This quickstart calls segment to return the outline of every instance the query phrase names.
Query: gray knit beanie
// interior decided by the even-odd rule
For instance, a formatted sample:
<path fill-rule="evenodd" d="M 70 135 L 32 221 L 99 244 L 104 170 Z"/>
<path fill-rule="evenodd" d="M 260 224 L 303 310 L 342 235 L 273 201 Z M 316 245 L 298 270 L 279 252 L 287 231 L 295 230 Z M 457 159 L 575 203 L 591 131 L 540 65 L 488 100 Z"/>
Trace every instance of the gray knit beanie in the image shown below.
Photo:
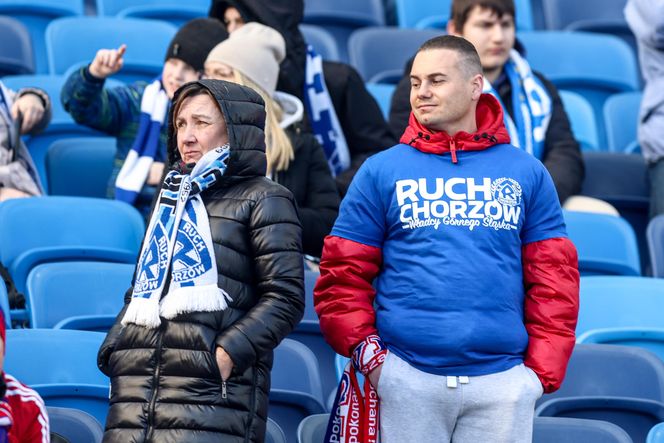
<path fill-rule="evenodd" d="M 279 73 L 279 66 L 285 57 L 286 48 L 284 40 L 280 33 L 271 28 L 256 22 L 250 22 L 230 34 L 229 38 L 215 46 L 207 57 L 206 62 L 219 62 L 227 65 L 239 71 L 259 86 L 272 97 L 275 92 Z"/>

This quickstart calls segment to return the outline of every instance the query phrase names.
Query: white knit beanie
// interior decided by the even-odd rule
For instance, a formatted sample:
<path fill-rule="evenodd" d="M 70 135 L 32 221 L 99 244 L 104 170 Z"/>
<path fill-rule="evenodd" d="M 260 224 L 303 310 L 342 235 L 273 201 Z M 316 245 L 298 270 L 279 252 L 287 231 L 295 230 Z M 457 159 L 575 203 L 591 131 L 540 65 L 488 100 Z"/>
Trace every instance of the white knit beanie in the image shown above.
<path fill-rule="evenodd" d="M 219 62 L 227 65 L 239 71 L 267 92 L 272 97 L 276 89 L 279 71 L 279 66 L 285 57 L 286 49 L 285 41 L 279 32 L 271 28 L 256 22 L 250 22 L 230 34 L 229 38 L 215 46 L 207 57 L 206 62 Z"/>

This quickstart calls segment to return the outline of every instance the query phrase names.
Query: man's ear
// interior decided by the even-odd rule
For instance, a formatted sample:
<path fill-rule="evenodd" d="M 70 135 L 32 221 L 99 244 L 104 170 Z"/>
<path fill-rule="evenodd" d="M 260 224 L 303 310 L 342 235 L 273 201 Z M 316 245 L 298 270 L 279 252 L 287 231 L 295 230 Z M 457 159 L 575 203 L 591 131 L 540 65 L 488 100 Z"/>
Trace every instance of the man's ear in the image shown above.
<path fill-rule="evenodd" d="M 479 100 L 483 90 L 483 86 L 484 78 L 482 74 L 476 74 L 471 80 L 472 95 L 472 99 L 475 101 Z"/>

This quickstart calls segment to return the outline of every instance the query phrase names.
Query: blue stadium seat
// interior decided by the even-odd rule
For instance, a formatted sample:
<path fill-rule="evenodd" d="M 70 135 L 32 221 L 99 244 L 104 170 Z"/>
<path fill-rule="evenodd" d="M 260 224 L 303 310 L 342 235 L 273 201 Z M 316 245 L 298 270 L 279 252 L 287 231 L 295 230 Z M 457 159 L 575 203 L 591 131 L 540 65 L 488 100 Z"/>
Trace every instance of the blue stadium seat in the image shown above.
<path fill-rule="evenodd" d="M 642 95 L 640 91 L 615 94 L 607 98 L 603 108 L 603 116 L 607 133 L 608 150 L 616 152 L 633 153 L 639 153 L 640 150 L 637 138 L 637 129 L 639 118 L 639 112 Z"/>
<path fill-rule="evenodd" d="M 392 84 L 376 83 L 367 83 L 366 87 L 368 91 L 372 95 L 379 105 L 384 117 L 388 120 L 392 96 L 396 87 L 396 86 Z"/>
<path fill-rule="evenodd" d="M 35 328 L 52 328 L 61 321 L 73 316 L 92 315 L 116 316 L 124 304 L 124 293 L 130 287 L 135 265 L 123 263 L 91 262 L 62 262 L 44 263 L 33 268 L 28 275 L 27 284 L 27 305 L 30 316 L 30 325 Z"/>
<path fill-rule="evenodd" d="M 535 417 L 533 431 L 533 443 L 632 443 L 630 436 L 620 427 L 612 423 L 601 420 L 590 420 L 574 418 L 552 417 Z"/>
<path fill-rule="evenodd" d="M 646 443 L 664 443 L 664 423 L 659 423 L 652 428 L 649 432 L 647 436 Z"/>
<path fill-rule="evenodd" d="M 45 329 L 12 329 L 7 331 L 7 352 L 5 360 L 5 371 L 36 390 L 44 399 L 46 406 L 66 407 L 83 410 L 97 419 L 100 423 L 104 423 L 108 408 L 109 380 L 96 366 L 96 354 L 106 334 L 94 332 Z"/>
<path fill-rule="evenodd" d="M 2 41 L 2 45 L 0 45 L 0 77 L 7 75 L 26 74 L 33 74 L 35 69 L 33 49 L 29 33 L 27 29 L 21 22 L 10 17 L 0 16 L 0 41 Z"/>
<path fill-rule="evenodd" d="M 70 68 L 75 69 L 81 65 L 91 62 L 99 49 L 118 48 L 122 43 L 127 45 L 123 69 L 112 77 L 128 83 L 137 80 L 151 81 L 161 73 L 168 44 L 178 29 L 169 23 L 156 20 L 107 17 L 79 17 L 54 20 L 48 27 L 46 33 L 46 42 L 50 74 L 66 74 Z M 147 34 L 151 38 L 144 38 Z"/>
<path fill-rule="evenodd" d="M 299 28 L 307 44 L 311 45 L 318 54 L 325 60 L 336 61 L 340 60 L 339 50 L 337 46 L 337 43 L 332 35 L 322 27 L 314 25 L 300 24 Z"/>
<path fill-rule="evenodd" d="M 639 252 L 635 234 L 629 223 L 620 217 L 603 214 L 585 212 L 563 211 L 568 235 L 577 248 L 579 260 L 579 269 L 582 275 L 626 275 L 637 276 L 641 274 Z"/>
<path fill-rule="evenodd" d="M 297 429 L 297 443 L 321 443 L 324 439 L 329 419 L 329 414 L 315 414 L 307 417 L 300 422 Z"/>
<path fill-rule="evenodd" d="M 111 200 L 69 197 L 44 197 L 40 198 L 9 200 L 0 205 L 0 254 L 0 261 L 6 266 L 13 278 L 18 290 L 24 293 L 28 273 L 35 266 L 41 263 L 57 261 L 108 261 L 134 264 L 144 233 L 145 227 L 143 219 L 136 209 L 125 203 Z"/>
<path fill-rule="evenodd" d="M 577 339 L 577 343 L 582 343 L 611 344 L 627 346 L 635 346 L 647 349 L 658 356 L 664 361 L 664 323 L 662 328 L 630 327 L 619 327 L 609 328 L 591 329 L 580 335 Z"/>
<path fill-rule="evenodd" d="M 306 0 L 305 5 L 303 23 L 317 25 L 326 29 L 336 40 L 339 51 L 340 61 L 347 62 L 348 58 L 349 37 L 354 30 L 364 27 L 385 25 L 385 15 L 382 0 L 365 0 L 361 1 L 351 0 Z"/>
<path fill-rule="evenodd" d="M 0 2 L 0 15 L 10 16 L 24 24 L 30 34 L 34 54 L 35 72 L 39 74 L 47 74 L 49 71 L 47 60 L 47 52 L 45 44 L 45 31 L 49 23 L 55 19 L 62 17 L 77 16 L 83 15 L 84 11 L 84 0 L 4 0 Z M 4 46 L 5 41 L 2 40 Z"/>
<path fill-rule="evenodd" d="M 0 308 L 4 316 L 5 322 L 5 328 L 11 328 L 11 323 L 10 310 L 7 289 L 4 280 L 0 279 Z"/>
<path fill-rule="evenodd" d="M 186 2 L 177 2 L 173 0 L 164 1 L 160 0 L 96 0 L 97 10 L 99 16 L 109 16 L 141 18 L 162 20 L 170 23 L 179 28 L 181 25 L 190 20 L 199 17 L 207 17 L 210 4 L 210 0 L 190 0 Z"/>
<path fill-rule="evenodd" d="M 442 34 L 439 30 L 416 30 L 380 27 L 382 28 L 369 28 L 356 30 L 350 37 L 348 44 L 349 62 L 355 67 L 366 82 L 373 83 L 388 83 L 397 84 L 402 77 L 406 63 L 414 56 L 417 50 L 426 40 Z"/>
<path fill-rule="evenodd" d="M 396 0 L 397 18 L 399 27 L 404 28 L 414 28 L 418 29 L 435 28 L 444 29 L 450 16 L 452 0 Z M 515 0 L 516 18 L 516 27 L 520 30 L 532 30 L 534 27 L 531 2 L 530 0 Z"/>
<path fill-rule="evenodd" d="M 86 412 L 77 409 L 57 407 L 47 407 L 47 412 L 49 419 L 49 427 L 52 436 L 56 435 L 63 438 L 69 443 L 100 443 L 103 437 L 103 427 L 96 419 Z"/>
<path fill-rule="evenodd" d="M 598 276 L 581 277 L 580 296 L 580 311 L 576 330 L 577 336 L 581 336 L 587 331 L 596 329 L 625 327 L 630 328 L 660 328 L 664 327 L 661 313 L 664 312 L 664 280 L 644 277 Z"/>
<path fill-rule="evenodd" d="M 57 195 L 106 198 L 108 182 L 112 172 L 114 159 L 116 151 L 116 139 L 111 137 L 103 137 L 91 138 L 81 137 L 60 139 L 51 145 L 46 156 L 46 171 L 48 183 L 49 195 Z"/>
<path fill-rule="evenodd" d="M 595 151 L 599 150 L 599 140 L 597 130 L 597 125 L 593 109 L 592 107 L 584 97 L 574 92 L 561 90 L 559 93 L 570 122 L 573 134 L 581 146 L 581 151 Z"/>
<path fill-rule="evenodd" d="M 660 278 L 664 278 L 664 214 L 660 214 L 649 221 L 646 231 L 646 235 L 652 272 L 653 277 Z"/>
<path fill-rule="evenodd" d="M 634 347 L 590 344 L 576 346 L 570 360 L 565 379 L 560 389 L 553 394 L 545 395 L 539 400 L 535 415 L 605 420 L 618 425 L 628 433 L 634 441 L 644 441 L 649 429 L 656 424 L 664 420 L 664 362 L 647 350 Z"/>
<path fill-rule="evenodd" d="M 534 31 L 520 33 L 516 36 L 525 47 L 527 58 L 533 69 L 540 71 L 560 89 L 570 90 L 584 96 L 592 106 L 596 117 L 601 146 L 605 144 L 605 130 L 602 115 L 604 102 L 608 96 L 618 92 L 637 91 L 640 86 L 636 56 L 625 42 L 614 36 L 580 32 L 556 31 Z"/>
<path fill-rule="evenodd" d="M 577 23 L 591 21 L 607 23 L 610 22 L 624 22 L 623 10 L 627 0 L 585 0 L 581 2 L 574 0 L 540 0 L 546 28 L 550 30 L 561 30 L 578 27 Z"/>
<path fill-rule="evenodd" d="M 288 443 L 283 431 L 275 421 L 269 418 L 268 418 L 267 422 L 265 443 Z"/>

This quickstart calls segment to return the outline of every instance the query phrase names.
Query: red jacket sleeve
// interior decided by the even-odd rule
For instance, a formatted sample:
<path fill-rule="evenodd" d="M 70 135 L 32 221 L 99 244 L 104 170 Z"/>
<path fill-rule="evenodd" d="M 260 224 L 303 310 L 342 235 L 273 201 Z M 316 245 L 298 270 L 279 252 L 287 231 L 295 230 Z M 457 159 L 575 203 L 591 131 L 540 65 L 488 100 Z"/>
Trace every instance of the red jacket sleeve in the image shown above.
<path fill-rule="evenodd" d="M 325 240 L 320 266 L 320 275 L 314 290 L 314 299 L 315 309 L 320 319 L 320 326 L 325 339 L 337 353 L 349 357 L 356 346 L 368 336 L 377 333 L 375 326 L 375 312 L 373 306 L 375 291 L 372 285 L 373 280 L 379 272 L 382 261 L 382 249 L 334 236 L 328 236 Z"/>
<path fill-rule="evenodd" d="M 8 437 L 9 443 L 41 443 L 50 441 L 49 424 L 46 408 L 42 399 L 34 390 L 19 382 L 10 375 L 5 374 L 5 380 L 7 384 L 7 388 L 6 399 L 11 407 L 13 424 L 10 429 Z"/>
<path fill-rule="evenodd" d="M 568 362 L 575 344 L 575 330 L 577 322 L 579 306 L 579 277 L 577 252 L 571 241 L 566 238 L 554 238 L 523 245 L 522 255 L 524 283 L 526 292 L 524 312 L 525 324 L 529 337 L 529 342 L 524 364 L 534 370 L 542 383 L 545 392 L 549 393 L 558 389 L 564 378 Z"/>

